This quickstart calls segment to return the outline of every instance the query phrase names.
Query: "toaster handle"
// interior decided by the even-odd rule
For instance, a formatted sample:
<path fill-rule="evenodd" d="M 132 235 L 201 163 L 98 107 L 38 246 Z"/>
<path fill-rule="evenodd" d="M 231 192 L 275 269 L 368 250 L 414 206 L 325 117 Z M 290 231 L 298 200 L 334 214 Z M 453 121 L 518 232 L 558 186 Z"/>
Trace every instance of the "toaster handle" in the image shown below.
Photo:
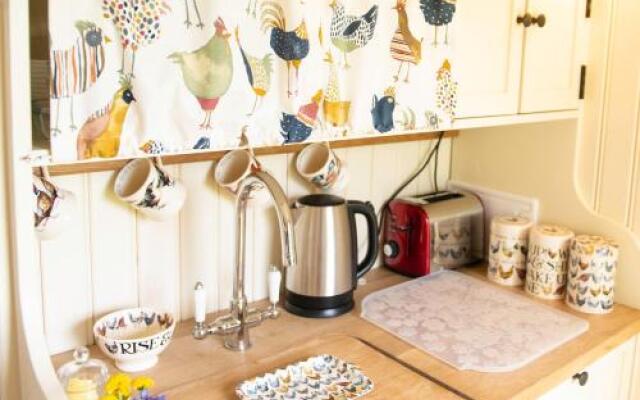
<path fill-rule="evenodd" d="M 352 231 L 355 238 L 355 243 L 356 247 L 354 250 L 357 255 L 358 243 L 355 222 L 355 215 L 360 214 L 365 217 L 367 224 L 368 245 L 366 255 L 362 262 L 357 265 L 356 274 L 358 280 L 372 268 L 377 258 L 379 250 L 377 232 L 377 220 L 374 207 L 370 202 L 365 202 L 350 200 L 348 203 L 348 207 L 352 217 Z"/>

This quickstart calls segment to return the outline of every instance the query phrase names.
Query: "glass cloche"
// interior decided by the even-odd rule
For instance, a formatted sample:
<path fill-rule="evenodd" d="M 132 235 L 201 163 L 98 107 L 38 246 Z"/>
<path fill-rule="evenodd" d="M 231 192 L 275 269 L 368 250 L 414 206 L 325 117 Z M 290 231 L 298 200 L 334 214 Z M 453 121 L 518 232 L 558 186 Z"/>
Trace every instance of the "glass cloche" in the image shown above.
<path fill-rule="evenodd" d="M 74 360 L 63 365 L 57 371 L 58 377 L 67 395 L 68 399 L 73 400 L 98 400 L 103 390 L 104 385 L 108 377 L 108 369 L 105 363 L 96 359 L 91 359 L 89 350 L 85 347 L 79 347 L 74 351 L 73 356 Z"/>

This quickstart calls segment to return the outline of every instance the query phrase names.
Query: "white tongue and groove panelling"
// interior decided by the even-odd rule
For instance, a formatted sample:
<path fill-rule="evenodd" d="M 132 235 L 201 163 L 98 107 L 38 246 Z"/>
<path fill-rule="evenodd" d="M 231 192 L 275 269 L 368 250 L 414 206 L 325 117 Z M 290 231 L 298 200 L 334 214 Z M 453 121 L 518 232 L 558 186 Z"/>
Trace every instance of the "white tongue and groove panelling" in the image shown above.
<path fill-rule="evenodd" d="M 215 185 L 212 176 L 214 165 L 211 161 L 167 167 L 187 188 L 187 202 L 179 215 L 167 221 L 157 222 L 146 219 L 116 199 L 112 190 L 115 172 L 105 172 L 52 178 L 57 184 L 73 191 L 77 195 L 79 205 L 73 226 L 56 240 L 40 243 L 37 250 L 41 270 L 44 325 L 50 352 L 56 354 L 79 346 L 93 343 L 91 328 L 95 320 L 109 312 L 128 307 L 146 306 L 173 313 L 179 321 L 193 317 L 193 287 L 197 281 L 203 281 L 207 289 L 207 307 L 209 312 L 227 308 L 231 299 L 235 253 L 235 202 L 231 196 Z M 372 202 L 378 209 L 386 197 L 420 165 L 435 142 L 426 141 L 340 149 L 336 152 L 348 166 L 349 182 L 343 194 L 346 198 Z M 281 265 L 279 237 L 274 208 L 249 209 L 247 224 L 247 292 L 251 301 L 267 298 L 267 269 L 270 264 Z M 295 173 L 295 154 L 258 157 L 264 166 L 276 177 L 291 199 L 311 192 L 311 188 Z M 427 169 L 402 194 L 407 195 L 431 191 L 433 187 L 433 169 Z M 450 142 L 449 138 L 442 142 L 438 175 L 440 186 L 444 187 L 449 176 Z M 366 249 L 364 221 L 357 221 L 361 255 Z"/>

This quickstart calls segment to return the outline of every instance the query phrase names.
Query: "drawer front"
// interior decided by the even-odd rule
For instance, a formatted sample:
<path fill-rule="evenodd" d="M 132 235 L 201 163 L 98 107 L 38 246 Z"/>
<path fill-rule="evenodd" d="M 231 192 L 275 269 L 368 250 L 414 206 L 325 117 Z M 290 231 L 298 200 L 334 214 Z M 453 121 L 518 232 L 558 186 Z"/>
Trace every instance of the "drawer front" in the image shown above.
<path fill-rule="evenodd" d="M 630 400 L 633 368 L 637 339 L 634 337 L 581 371 L 576 371 L 574 376 L 541 397 L 540 400 L 570 400 L 574 399 L 585 400 L 626 400 Z"/>

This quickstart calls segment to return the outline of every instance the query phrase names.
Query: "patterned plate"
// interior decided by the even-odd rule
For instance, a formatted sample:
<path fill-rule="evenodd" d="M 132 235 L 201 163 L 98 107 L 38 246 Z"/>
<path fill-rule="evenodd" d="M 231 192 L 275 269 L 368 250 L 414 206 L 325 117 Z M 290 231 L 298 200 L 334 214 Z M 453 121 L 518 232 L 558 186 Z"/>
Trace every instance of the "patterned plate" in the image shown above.
<path fill-rule="evenodd" d="M 236 393 L 241 400 L 339 400 L 360 398 L 373 390 L 373 384 L 370 378 L 364 375 L 357 366 L 330 355 L 324 354 L 293 364 L 256 378 L 242 382 L 236 387 Z"/>

